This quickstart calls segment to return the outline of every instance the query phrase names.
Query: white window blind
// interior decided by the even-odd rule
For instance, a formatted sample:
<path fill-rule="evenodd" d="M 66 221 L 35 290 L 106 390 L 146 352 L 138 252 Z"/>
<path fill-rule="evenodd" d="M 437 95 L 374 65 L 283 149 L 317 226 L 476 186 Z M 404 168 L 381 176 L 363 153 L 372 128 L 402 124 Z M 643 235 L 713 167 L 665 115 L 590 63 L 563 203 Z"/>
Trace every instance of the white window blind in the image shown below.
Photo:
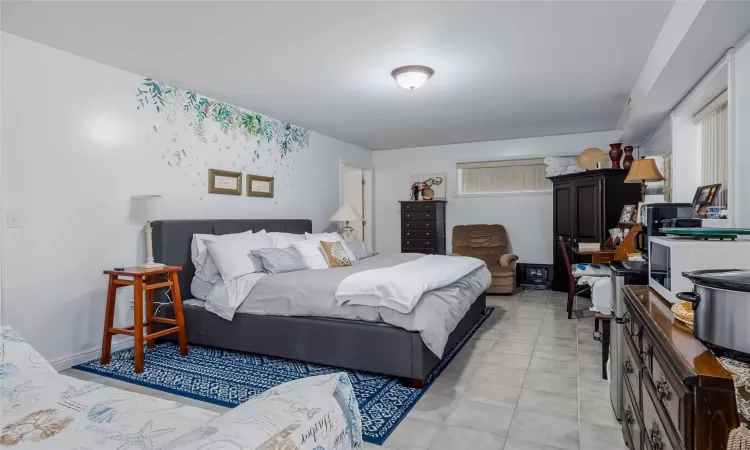
<path fill-rule="evenodd" d="M 547 191 L 551 191 L 553 185 L 546 177 L 544 160 L 540 158 L 534 159 L 524 159 L 470 163 L 458 163 L 458 195 L 513 193 Z"/>
<path fill-rule="evenodd" d="M 728 167 L 728 110 L 726 101 L 710 110 L 700 121 L 701 133 L 701 152 L 702 156 L 701 175 L 702 185 L 722 183 L 722 187 L 714 202 L 717 205 L 723 205 L 727 199 Z"/>

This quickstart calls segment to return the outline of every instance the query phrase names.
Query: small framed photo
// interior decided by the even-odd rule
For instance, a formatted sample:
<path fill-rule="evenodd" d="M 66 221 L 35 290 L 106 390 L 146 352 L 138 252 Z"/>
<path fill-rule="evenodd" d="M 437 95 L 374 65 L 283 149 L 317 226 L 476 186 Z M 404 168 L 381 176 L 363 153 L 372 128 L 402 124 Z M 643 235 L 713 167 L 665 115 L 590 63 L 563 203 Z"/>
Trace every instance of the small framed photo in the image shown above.
<path fill-rule="evenodd" d="M 636 211 L 636 205 L 624 205 L 621 213 L 620 222 L 629 223 L 633 221 L 634 219 L 634 214 Z"/>
<path fill-rule="evenodd" d="M 265 176 L 253 175 L 247 175 L 247 196 L 257 197 L 274 198 L 274 178 Z"/>
<path fill-rule="evenodd" d="M 699 186 L 697 189 L 692 202 L 693 208 L 696 215 L 702 218 L 707 218 L 707 207 L 712 205 L 721 188 L 721 184 L 712 184 L 714 185 Z"/>
<path fill-rule="evenodd" d="M 209 169 L 209 178 L 208 191 L 209 193 L 229 195 L 242 195 L 242 175 L 240 172 L 236 172 L 214 169 Z"/>

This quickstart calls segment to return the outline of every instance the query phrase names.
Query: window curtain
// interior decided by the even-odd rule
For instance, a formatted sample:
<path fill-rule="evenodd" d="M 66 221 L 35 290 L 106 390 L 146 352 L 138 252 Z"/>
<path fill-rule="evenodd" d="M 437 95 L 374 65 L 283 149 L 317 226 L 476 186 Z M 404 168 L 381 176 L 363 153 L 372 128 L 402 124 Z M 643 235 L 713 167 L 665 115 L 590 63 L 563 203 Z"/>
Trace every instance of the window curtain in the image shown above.
<path fill-rule="evenodd" d="M 546 178 L 545 165 L 543 159 L 522 159 L 517 160 L 471 163 L 458 163 L 459 194 L 483 194 L 536 191 L 551 191 L 552 183 Z"/>
<path fill-rule="evenodd" d="M 722 183 L 721 190 L 714 201 L 715 205 L 724 205 L 727 199 L 728 167 L 728 112 L 727 103 L 725 102 L 709 112 L 700 120 L 701 134 L 702 172 L 701 177 L 703 185 Z"/>

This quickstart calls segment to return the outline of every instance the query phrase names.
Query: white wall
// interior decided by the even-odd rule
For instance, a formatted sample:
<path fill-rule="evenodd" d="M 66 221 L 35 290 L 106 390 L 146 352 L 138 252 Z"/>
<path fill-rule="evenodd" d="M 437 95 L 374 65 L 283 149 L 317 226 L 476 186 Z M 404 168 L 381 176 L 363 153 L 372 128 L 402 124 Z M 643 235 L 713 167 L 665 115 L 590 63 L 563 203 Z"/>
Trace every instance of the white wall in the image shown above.
<path fill-rule="evenodd" d="M 376 250 L 385 253 L 395 253 L 400 251 L 400 207 L 398 201 L 409 199 L 409 173 L 447 173 L 447 249 L 449 254 L 452 247 L 452 229 L 454 225 L 468 224 L 495 223 L 504 225 L 508 232 L 511 249 L 520 256 L 520 262 L 535 263 L 552 263 L 552 193 L 543 194 L 461 198 L 456 197 L 456 166 L 458 162 L 486 161 L 525 157 L 575 155 L 589 147 L 609 148 L 607 144 L 619 141 L 622 131 L 601 132 L 529 138 L 381 151 L 374 152 L 375 184 Z"/>
<path fill-rule="evenodd" d="M 2 97 L 2 176 L 4 212 L 20 215 L 22 227 L 5 229 L 3 246 L 5 306 L 4 322 L 18 329 L 49 361 L 70 361 L 70 357 L 100 348 L 103 320 L 106 279 L 101 270 L 136 264 L 144 258 L 142 224 L 129 222 L 129 197 L 140 194 L 163 194 L 170 218 L 310 218 L 316 231 L 335 226 L 327 220 L 339 207 L 341 159 L 363 167 L 372 167 L 372 152 L 313 132 L 307 147 L 281 158 L 278 145 L 237 132 L 223 133 L 216 122 L 205 120 L 207 143 L 202 143 L 190 128 L 190 118 L 177 111 L 174 117 L 167 111 L 157 113 L 153 105 L 136 110 L 136 88 L 141 87 L 143 78 L 8 34 L 3 34 Z M 275 177 L 275 199 L 207 194 L 207 169 L 216 168 Z M 127 292 L 120 292 L 117 321 L 127 321 Z M 185 149 L 180 159 L 175 154 Z"/>
<path fill-rule="evenodd" d="M 642 156 L 655 155 L 665 156 L 672 152 L 672 122 L 671 117 L 668 117 L 646 141 L 640 147 L 640 152 Z"/>
<path fill-rule="evenodd" d="M 735 119 L 735 176 L 736 184 L 735 193 L 736 199 L 735 213 L 736 217 L 735 225 L 739 227 L 750 227 L 750 99 L 750 35 L 747 35 L 735 48 L 735 66 L 734 81 L 735 93 L 734 97 L 736 114 Z"/>
<path fill-rule="evenodd" d="M 672 186 L 672 202 L 685 203 L 691 203 L 698 186 L 701 186 L 701 152 L 699 140 L 699 128 L 693 122 L 692 114 L 677 114 L 673 112 L 671 118 L 673 132 L 672 141 L 673 154 L 672 161 L 672 171 L 673 175 Z"/>

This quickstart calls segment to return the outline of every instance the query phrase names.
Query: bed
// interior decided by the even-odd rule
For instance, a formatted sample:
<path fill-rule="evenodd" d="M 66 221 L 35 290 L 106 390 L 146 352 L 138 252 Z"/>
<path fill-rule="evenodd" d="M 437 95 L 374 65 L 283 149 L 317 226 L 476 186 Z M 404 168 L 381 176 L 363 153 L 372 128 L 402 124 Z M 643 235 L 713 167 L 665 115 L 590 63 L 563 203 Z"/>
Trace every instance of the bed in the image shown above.
<path fill-rule="evenodd" d="M 440 359 L 427 348 L 418 332 L 406 330 L 386 323 L 333 318 L 262 315 L 238 313 L 230 322 L 208 311 L 198 303 L 189 302 L 183 305 L 188 342 L 192 344 L 248 352 L 400 377 L 413 387 L 421 387 L 433 368 L 439 363 Z M 191 258 L 191 243 L 193 234 L 222 234 L 237 233 L 250 230 L 301 234 L 312 231 L 312 221 L 299 219 L 230 219 L 226 220 L 170 220 L 153 222 L 153 243 L 155 259 L 160 262 L 184 268 L 178 275 L 183 302 L 191 298 L 190 289 L 195 270 Z M 451 349 L 481 316 L 486 306 L 485 293 L 481 293 L 449 335 L 446 349 Z M 159 315 L 171 317 L 173 313 L 169 304 L 159 309 Z"/>

